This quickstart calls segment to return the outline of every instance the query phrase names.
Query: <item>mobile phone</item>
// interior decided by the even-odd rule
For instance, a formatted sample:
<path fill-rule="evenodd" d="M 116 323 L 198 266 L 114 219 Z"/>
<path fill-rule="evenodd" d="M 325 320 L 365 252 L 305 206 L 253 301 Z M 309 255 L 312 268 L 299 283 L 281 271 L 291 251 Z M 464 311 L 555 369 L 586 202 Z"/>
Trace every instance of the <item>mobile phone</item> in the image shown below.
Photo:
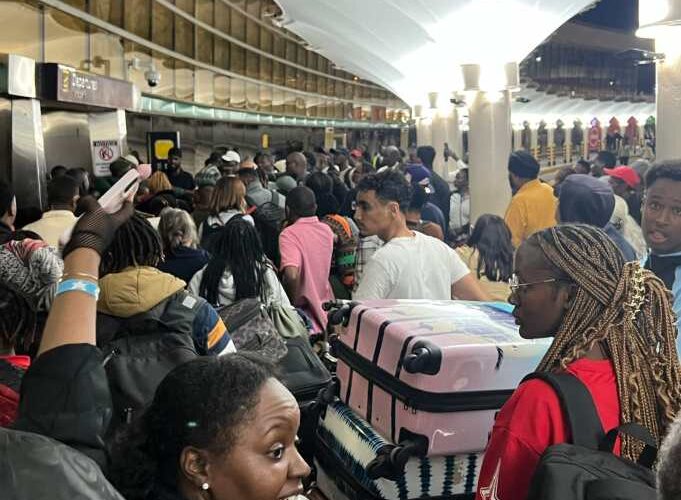
<path fill-rule="evenodd" d="M 141 177 L 140 173 L 135 169 L 131 169 L 120 179 L 103 195 L 98 200 L 101 207 L 108 213 L 115 213 L 122 207 L 123 203 L 132 193 L 137 191 Z"/>

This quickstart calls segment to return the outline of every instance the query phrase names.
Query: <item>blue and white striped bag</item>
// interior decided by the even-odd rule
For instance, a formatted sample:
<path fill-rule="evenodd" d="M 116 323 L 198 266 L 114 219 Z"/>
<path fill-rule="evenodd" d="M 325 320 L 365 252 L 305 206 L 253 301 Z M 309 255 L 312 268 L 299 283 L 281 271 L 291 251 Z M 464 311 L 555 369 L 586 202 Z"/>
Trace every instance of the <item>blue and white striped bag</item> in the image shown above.
<path fill-rule="evenodd" d="M 391 444 L 373 430 L 367 422 L 359 417 L 345 405 L 338 401 L 328 406 L 318 429 L 317 462 L 322 468 L 325 476 L 344 486 L 346 495 L 351 498 L 397 500 L 407 500 L 423 498 L 458 499 L 473 498 L 482 461 L 483 453 L 438 457 L 413 458 L 405 465 L 404 474 L 395 481 L 382 478 L 374 480 L 369 477 L 366 471 L 367 464 L 377 457 L 379 449 Z M 320 483 L 323 494 L 324 485 Z"/>

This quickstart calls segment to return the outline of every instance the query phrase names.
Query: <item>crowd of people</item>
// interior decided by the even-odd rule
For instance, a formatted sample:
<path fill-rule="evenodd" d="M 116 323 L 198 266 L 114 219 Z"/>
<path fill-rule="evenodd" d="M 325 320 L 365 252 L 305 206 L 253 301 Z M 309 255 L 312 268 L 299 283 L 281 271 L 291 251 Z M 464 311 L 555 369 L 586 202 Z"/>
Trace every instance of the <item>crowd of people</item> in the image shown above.
<path fill-rule="evenodd" d="M 251 157 L 235 150 L 216 149 L 196 175 L 183 170 L 181 149 L 170 149 L 167 169 L 156 171 L 111 215 L 95 201 L 140 162 L 132 154 L 113 161 L 110 178 L 92 179 L 84 169 L 53 168 L 47 190 L 49 210 L 21 228 L 14 225 L 21 211 L 10 185 L 0 184 L 0 426 L 11 429 L 1 443 L 35 433 L 65 444 L 83 456 L 107 498 L 150 499 L 230 498 L 272 500 L 297 496 L 310 469 L 295 449 L 300 415 L 295 398 L 277 381 L 273 364 L 237 346 L 219 312 L 246 299 L 257 299 L 267 311 L 283 310 L 313 336 L 327 330 L 325 303 L 337 299 L 509 300 L 523 338 L 554 337 L 537 371 L 571 373 L 588 388 L 605 430 L 630 421 L 646 426 L 659 447 L 669 432 L 659 467 L 660 491 L 678 492 L 681 483 L 673 468 L 681 446 L 676 416 L 681 408 L 681 371 L 676 344 L 681 315 L 681 163 L 618 165 L 611 153 L 601 152 L 592 163 L 583 159 L 558 173 L 552 184 L 539 179 L 540 164 L 524 150 L 510 154 L 507 171 L 513 196 L 504 218 L 488 213 L 471 222 L 468 168 L 459 158 L 452 185 L 432 169 L 436 150 L 428 145 L 405 152 L 391 145 L 373 157 L 362 149 L 305 152 L 296 147 L 279 159 L 264 151 Z M 534 469 L 547 447 L 569 440 L 559 400 L 549 385 L 539 379 L 523 383 L 498 414 L 479 477 L 478 498 L 526 498 Z M 120 341 L 136 331 L 183 334 L 193 356 L 160 379 L 144 380 L 154 397 L 147 408 L 117 407 L 120 396 L 111 384 L 110 365 Z M 631 437 L 618 438 L 614 453 L 635 461 L 641 448 Z"/>

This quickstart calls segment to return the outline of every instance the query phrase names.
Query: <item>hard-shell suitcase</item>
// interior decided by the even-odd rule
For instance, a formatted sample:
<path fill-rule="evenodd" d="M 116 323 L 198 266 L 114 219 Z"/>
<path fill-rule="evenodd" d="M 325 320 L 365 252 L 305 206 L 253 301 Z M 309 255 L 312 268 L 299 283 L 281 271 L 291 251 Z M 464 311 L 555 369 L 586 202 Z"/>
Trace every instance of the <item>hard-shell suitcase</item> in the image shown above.
<path fill-rule="evenodd" d="M 394 443 L 409 445 L 416 456 L 453 455 L 484 450 L 496 411 L 502 406 L 525 375 L 533 371 L 550 344 L 550 339 L 526 340 L 520 337 L 508 304 L 451 301 L 375 300 L 352 304 L 345 327 L 333 342 L 334 352 L 338 358 L 337 375 L 340 382 L 339 394 L 342 401 L 388 440 Z"/>
<path fill-rule="evenodd" d="M 330 499 L 372 500 L 376 499 L 399 500 L 409 500 L 418 498 L 461 500 L 473 498 L 482 460 L 482 454 L 467 454 L 454 456 L 411 458 L 404 464 L 403 471 L 395 474 L 392 479 L 372 478 L 371 466 L 383 454 L 395 448 L 371 428 L 367 422 L 360 418 L 345 405 L 338 401 L 328 406 L 317 430 L 318 436 L 315 464 L 317 469 L 317 486 Z"/>

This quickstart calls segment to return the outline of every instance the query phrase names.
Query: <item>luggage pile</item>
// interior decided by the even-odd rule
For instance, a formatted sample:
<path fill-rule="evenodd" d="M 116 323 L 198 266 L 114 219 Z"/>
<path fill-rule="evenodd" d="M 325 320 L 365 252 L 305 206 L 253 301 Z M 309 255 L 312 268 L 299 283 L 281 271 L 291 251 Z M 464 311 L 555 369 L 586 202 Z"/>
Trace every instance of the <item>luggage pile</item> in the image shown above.
<path fill-rule="evenodd" d="M 532 372 L 550 345 L 550 339 L 526 340 L 520 337 L 508 304 L 441 301 L 381 300 L 339 304 L 329 313 L 330 323 L 341 323 L 331 341 L 332 350 L 337 359 L 337 382 L 326 399 L 330 404 L 323 410 L 318 428 L 315 455 L 318 487 L 329 500 L 418 499 L 473 499 L 484 451 L 495 415 L 527 373 Z"/>

